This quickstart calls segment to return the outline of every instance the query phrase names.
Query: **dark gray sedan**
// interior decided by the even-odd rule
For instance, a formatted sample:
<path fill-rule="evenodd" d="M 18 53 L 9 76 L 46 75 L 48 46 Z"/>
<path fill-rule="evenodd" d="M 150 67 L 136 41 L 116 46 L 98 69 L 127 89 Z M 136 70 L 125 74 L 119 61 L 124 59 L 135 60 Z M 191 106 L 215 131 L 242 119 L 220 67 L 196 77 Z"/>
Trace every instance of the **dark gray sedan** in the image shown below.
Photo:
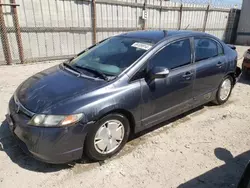
<path fill-rule="evenodd" d="M 86 154 L 91 160 L 105 160 L 120 151 L 128 140 L 129 135 L 136 133 L 201 105 L 212 101 L 219 105 L 225 103 L 228 99 L 234 86 L 239 78 L 241 71 L 236 65 L 237 61 L 237 54 L 234 47 L 226 45 L 218 39 L 205 33 L 186 31 L 137 31 L 123 34 L 109 38 L 79 53 L 75 58 L 36 74 L 25 81 L 19 86 L 10 101 L 7 119 L 14 136 L 18 139 L 21 147 L 37 159 L 51 163 L 63 163 L 78 159 Z"/>

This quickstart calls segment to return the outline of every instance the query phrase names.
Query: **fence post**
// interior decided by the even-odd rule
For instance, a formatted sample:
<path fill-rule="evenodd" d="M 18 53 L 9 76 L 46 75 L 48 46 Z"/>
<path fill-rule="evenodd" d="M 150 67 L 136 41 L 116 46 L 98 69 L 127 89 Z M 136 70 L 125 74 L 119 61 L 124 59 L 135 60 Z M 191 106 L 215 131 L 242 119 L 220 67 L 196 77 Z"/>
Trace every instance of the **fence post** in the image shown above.
<path fill-rule="evenodd" d="M 182 29 L 181 28 L 182 16 L 183 7 L 183 4 L 181 3 L 179 14 L 178 26 L 178 30 Z"/>
<path fill-rule="evenodd" d="M 202 31 L 205 32 L 207 23 L 208 16 L 210 5 L 208 5 L 206 10 L 204 19 Z"/>
<path fill-rule="evenodd" d="M 5 58 L 6 61 L 8 65 L 12 64 L 12 60 L 11 55 L 9 43 L 7 33 L 7 29 L 6 29 L 4 17 L 3 12 L 2 4 L 1 0 L 0 1 L 0 30 L 3 49 L 4 54 Z"/>
<path fill-rule="evenodd" d="M 143 19 L 142 30 L 145 30 L 146 28 L 146 19 Z M 147 4 L 147 0 L 144 0 L 143 11 L 147 10 L 146 9 Z"/>
<path fill-rule="evenodd" d="M 16 33 L 16 38 L 18 47 L 20 62 L 23 63 L 24 63 L 24 56 L 23 47 L 20 28 L 18 17 L 16 4 L 16 0 L 12 0 L 13 6 L 12 4 L 13 17 L 13 21 Z"/>
<path fill-rule="evenodd" d="M 92 32 L 93 40 L 93 44 L 96 44 L 97 40 L 96 35 L 96 0 L 92 0 L 92 30 L 93 34 Z"/>
<path fill-rule="evenodd" d="M 226 27 L 223 38 L 226 43 L 234 44 L 236 39 L 236 35 L 238 26 L 240 11 L 239 13 L 240 10 L 236 9 L 232 8 L 234 9 L 230 9 L 230 11 L 228 13 L 228 18 Z"/>
<path fill-rule="evenodd" d="M 160 0 L 160 9 L 159 22 L 159 29 L 161 29 L 161 25 L 162 11 L 162 0 Z"/>

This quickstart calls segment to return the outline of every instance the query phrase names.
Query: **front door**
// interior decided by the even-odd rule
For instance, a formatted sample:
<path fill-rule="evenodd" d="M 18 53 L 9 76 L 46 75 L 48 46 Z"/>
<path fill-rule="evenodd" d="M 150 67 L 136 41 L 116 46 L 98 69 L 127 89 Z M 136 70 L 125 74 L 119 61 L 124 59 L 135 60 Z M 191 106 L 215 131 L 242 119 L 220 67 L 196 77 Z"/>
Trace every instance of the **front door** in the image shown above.
<path fill-rule="evenodd" d="M 173 42 L 167 45 L 160 50 L 148 61 L 147 67 L 148 71 L 154 67 L 164 67 L 169 69 L 169 75 L 164 78 L 156 79 L 149 81 L 146 79 L 141 79 L 142 103 L 141 107 L 142 109 L 142 125 L 145 127 L 149 127 L 167 119 L 183 111 L 189 106 L 188 102 L 192 97 L 192 93 L 193 81 L 195 76 L 194 70 L 194 66 L 192 63 L 192 54 L 191 50 L 190 39 L 188 38 Z"/>

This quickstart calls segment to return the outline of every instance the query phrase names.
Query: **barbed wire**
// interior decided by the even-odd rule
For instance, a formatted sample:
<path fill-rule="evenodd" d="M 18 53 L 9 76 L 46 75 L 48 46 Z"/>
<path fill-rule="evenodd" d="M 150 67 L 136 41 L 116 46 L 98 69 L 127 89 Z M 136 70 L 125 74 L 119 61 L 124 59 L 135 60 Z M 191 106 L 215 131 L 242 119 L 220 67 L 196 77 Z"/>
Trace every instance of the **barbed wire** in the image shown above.
<path fill-rule="evenodd" d="M 242 3 L 242 1 L 238 0 L 240 1 L 231 2 L 233 1 L 217 0 L 171 0 L 169 1 L 176 2 L 185 4 L 191 4 L 204 5 L 208 5 L 208 4 L 213 7 L 232 8 L 234 8 L 241 9 Z"/>
<path fill-rule="evenodd" d="M 13 63 L 22 63 L 44 61 L 57 60 L 69 58 L 73 56 L 79 51 L 88 47 L 93 44 L 93 36 L 97 37 L 98 41 L 113 35 L 123 32 L 137 30 L 142 28 L 141 19 L 141 4 L 146 1 L 148 5 L 153 5 L 148 11 L 149 17 L 145 22 L 146 29 L 183 29 L 187 28 L 191 30 L 204 31 L 223 39 L 225 32 L 230 40 L 234 24 L 236 13 L 238 11 L 231 11 L 230 8 L 241 8 L 240 0 L 143 0 L 117 0 L 113 1 L 107 0 L 107 4 L 100 0 L 97 4 L 98 9 L 96 13 L 97 27 L 100 31 L 94 32 L 92 28 L 93 16 L 91 3 L 83 3 L 79 0 L 56 1 L 46 0 L 41 1 L 37 0 L 30 1 L 31 5 L 27 4 L 22 0 L 14 12 L 14 7 L 4 6 L 0 7 L 0 64 Z M 206 14 L 211 15 L 208 19 L 208 28 L 203 28 L 206 12 L 206 5 L 210 5 L 212 8 L 227 9 L 225 10 L 212 11 Z M 182 3 L 184 8 L 190 7 L 190 11 L 181 11 Z M 160 4 L 163 8 L 170 7 L 162 12 L 159 8 Z M 201 11 L 192 11 L 197 8 Z M 181 15 L 180 20 L 177 15 Z M 237 1 L 240 3 L 231 3 Z M 129 5 L 134 4 L 134 6 Z"/>

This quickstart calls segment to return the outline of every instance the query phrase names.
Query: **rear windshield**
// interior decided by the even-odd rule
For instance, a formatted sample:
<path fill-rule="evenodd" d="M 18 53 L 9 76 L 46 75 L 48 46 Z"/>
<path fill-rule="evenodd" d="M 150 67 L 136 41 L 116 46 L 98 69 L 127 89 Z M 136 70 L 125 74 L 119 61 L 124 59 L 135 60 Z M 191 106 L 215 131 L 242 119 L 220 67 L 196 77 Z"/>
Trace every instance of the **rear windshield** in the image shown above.
<path fill-rule="evenodd" d="M 153 43 L 149 41 L 139 39 L 120 36 L 116 36 L 108 39 L 80 55 L 71 61 L 70 63 L 75 66 L 79 68 L 79 66 L 90 69 L 95 70 L 107 75 L 114 76 L 118 75 L 120 73 L 134 62 L 153 46 Z"/>

